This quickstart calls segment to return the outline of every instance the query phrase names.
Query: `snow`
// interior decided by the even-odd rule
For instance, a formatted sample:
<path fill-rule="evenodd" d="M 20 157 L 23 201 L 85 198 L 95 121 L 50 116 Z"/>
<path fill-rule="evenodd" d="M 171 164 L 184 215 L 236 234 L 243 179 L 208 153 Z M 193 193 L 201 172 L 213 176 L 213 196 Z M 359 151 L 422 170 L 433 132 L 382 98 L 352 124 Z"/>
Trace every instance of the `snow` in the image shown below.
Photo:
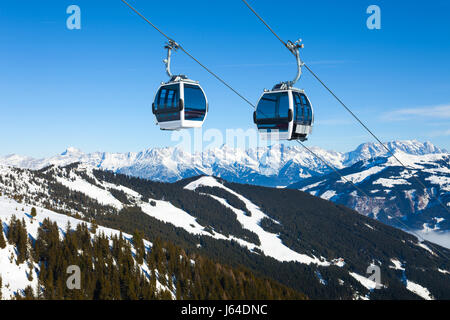
<path fill-rule="evenodd" d="M 349 275 L 356 279 L 359 282 L 366 288 L 370 290 L 376 289 L 377 285 L 376 282 L 365 277 L 354 272 L 349 272 Z"/>
<path fill-rule="evenodd" d="M 298 253 L 284 245 L 278 235 L 265 231 L 260 225 L 260 221 L 264 218 L 272 219 L 262 212 L 259 207 L 258 207 L 246 198 L 221 184 L 214 177 L 206 176 L 194 181 L 185 186 L 185 189 L 194 190 L 200 186 L 219 187 L 236 196 L 242 201 L 250 212 L 252 216 L 247 216 L 241 211 L 229 205 L 225 200 L 215 196 L 212 197 L 231 209 L 236 213 L 238 221 L 241 223 L 242 227 L 255 233 L 259 237 L 261 244 L 258 248 L 266 255 L 274 258 L 280 261 L 295 261 L 306 264 L 315 264 L 325 266 L 330 266 L 329 262 L 321 260 L 315 257 L 311 257 L 305 254 Z"/>
<path fill-rule="evenodd" d="M 424 169 L 423 165 L 419 165 L 419 164 L 423 158 L 422 155 L 413 155 L 400 151 L 396 151 L 394 152 L 395 158 L 392 156 L 389 157 L 387 163 L 385 163 L 389 166 L 401 166 L 397 159 L 401 161 L 405 166 L 410 168 L 413 169 Z M 426 159 L 427 160 L 431 159 L 427 154 Z M 433 156 L 435 155 L 430 155 Z"/>
<path fill-rule="evenodd" d="M 139 199 L 141 198 L 141 195 L 137 192 L 131 189 L 120 185 L 116 185 L 111 183 L 109 183 L 102 181 L 101 184 L 109 189 L 115 189 L 121 191 L 125 193 L 132 198 Z"/>
<path fill-rule="evenodd" d="M 165 201 L 157 200 L 153 200 L 156 204 L 156 206 L 153 206 L 149 203 L 141 203 L 140 206 L 144 213 L 157 219 L 164 222 L 169 223 L 177 227 L 185 229 L 188 233 L 199 235 L 212 235 L 208 232 L 204 231 L 204 227 L 199 224 L 196 220 L 196 218 L 190 215 L 186 212 L 174 206 L 170 203 Z"/>
<path fill-rule="evenodd" d="M 385 187 L 390 188 L 394 187 L 396 185 L 411 185 L 409 182 L 403 179 L 400 179 L 392 177 L 388 179 L 384 178 L 380 178 L 373 182 L 373 184 L 380 184 Z"/>
<path fill-rule="evenodd" d="M 241 239 L 231 236 L 227 237 L 215 231 L 212 234 L 204 229 L 204 227 L 197 222 L 196 218 L 184 211 L 174 206 L 170 202 L 159 200 L 150 200 L 155 202 L 157 206 L 153 206 L 149 203 L 141 202 L 139 205 L 144 213 L 157 219 L 183 229 L 188 232 L 195 235 L 208 236 L 217 239 L 232 241 L 231 240 L 237 241 L 241 245 L 251 249 L 255 248 L 255 245 Z"/>
<path fill-rule="evenodd" d="M 47 218 L 56 223 L 60 230 L 60 238 L 62 239 L 64 230 L 69 222 L 74 230 L 78 224 L 85 223 L 90 228 L 90 223 L 61 214 L 36 206 L 34 206 L 37 210 L 37 216 L 33 218 L 30 215 L 32 206 L 19 203 L 7 197 L 0 196 L 0 218 L 4 226 L 8 224 L 11 217 L 14 215 L 19 219 L 24 219 L 28 233 L 30 237 L 37 238 L 39 225 Z M 37 274 L 38 266 L 35 262 L 33 265 L 32 282 L 28 280 L 28 273 L 30 269 L 27 261 L 19 265 L 16 265 L 17 255 L 12 245 L 8 244 L 6 248 L 0 250 L 0 275 L 3 281 L 2 292 L 2 299 L 12 299 L 15 293 L 21 293 L 24 288 L 29 285 L 36 291 L 38 275 Z M 95 234 L 91 234 L 91 237 L 103 234 L 109 238 L 120 235 L 120 231 L 102 226 L 98 226 Z M 168 290 L 171 294 L 173 299 L 175 297 L 174 292 L 169 291 L 168 287 L 163 285 L 157 280 L 156 284 L 159 291 L 164 290 Z M 148 276 L 152 273 L 145 262 L 140 267 L 142 272 Z M 144 239 L 144 244 L 146 248 L 150 248 L 152 244 L 148 241 Z M 132 236 L 126 233 L 122 233 L 123 237 L 130 240 Z M 11 256 L 13 256 L 13 260 L 9 261 Z M 131 251 L 135 252 L 134 247 Z"/>
<path fill-rule="evenodd" d="M 416 294 L 422 298 L 426 300 L 434 300 L 433 296 L 431 294 L 428 289 L 420 285 L 409 280 L 406 280 L 406 289 Z"/>
<path fill-rule="evenodd" d="M 241 145 L 223 145 L 219 147 L 212 147 L 201 152 L 192 150 L 184 150 L 179 147 L 153 148 L 138 152 L 116 153 L 101 152 L 85 153 L 71 146 L 61 154 L 48 158 L 38 159 L 17 155 L 8 155 L 0 158 L 0 164 L 10 166 L 31 169 L 41 169 L 49 165 L 63 166 L 77 162 L 90 165 L 96 168 L 107 170 L 159 181 L 173 181 L 192 176 L 192 172 L 218 176 L 225 172 L 240 178 L 242 182 L 248 182 L 246 176 L 241 176 L 242 172 L 250 172 L 267 177 L 285 172 L 298 172 L 292 178 L 291 184 L 314 173 L 329 172 L 322 162 L 300 147 L 281 145 L 243 149 Z M 338 168 L 348 167 L 358 162 L 386 155 L 386 150 L 380 145 L 376 143 L 367 143 L 359 145 L 355 150 L 346 153 L 325 150 L 317 147 L 311 147 L 313 151 Z M 404 161 L 413 166 L 417 163 L 424 162 L 436 161 L 448 155 L 445 150 L 440 149 L 427 142 L 423 143 L 416 141 L 395 141 L 387 143 L 388 148 L 402 153 Z M 398 166 L 395 160 L 391 164 Z"/>
<path fill-rule="evenodd" d="M 322 285 L 327 285 L 327 283 L 323 278 L 322 273 L 321 275 L 320 271 L 316 270 L 318 271 L 315 271 L 315 273 L 318 279 L 319 279 L 319 283 Z"/>
<path fill-rule="evenodd" d="M 444 218 L 440 217 L 434 217 L 433 219 L 435 220 L 437 224 L 438 224 L 445 220 Z"/>
<path fill-rule="evenodd" d="M 113 206 L 119 210 L 121 210 L 123 207 L 122 203 L 118 200 L 108 191 L 100 188 L 82 179 L 76 175 L 71 172 L 71 177 L 74 178 L 74 181 L 56 176 L 56 180 L 60 183 L 72 190 L 81 192 L 98 201 L 100 204 Z"/>
<path fill-rule="evenodd" d="M 329 200 L 336 195 L 336 191 L 332 190 L 328 190 L 325 192 L 320 196 L 322 199 Z"/>
<path fill-rule="evenodd" d="M 437 224 L 432 228 L 430 227 L 428 223 L 423 223 L 423 227 L 422 231 L 426 233 L 434 231 L 439 230 L 439 228 Z"/>
<path fill-rule="evenodd" d="M 446 270 L 438 268 L 438 271 L 441 273 L 445 274 L 449 274 L 450 276 L 450 272 Z"/>
<path fill-rule="evenodd" d="M 321 180 L 321 181 L 314 183 L 310 185 L 304 187 L 298 190 L 302 191 L 306 191 L 312 189 L 316 187 L 325 181 L 326 180 Z"/>
<path fill-rule="evenodd" d="M 437 256 L 436 253 L 433 252 L 428 246 L 421 242 L 417 242 L 419 243 L 414 243 L 418 246 L 426 250 L 432 254 L 433 255 Z"/>
<path fill-rule="evenodd" d="M 348 175 L 344 176 L 342 176 L 346 179 L 341 178 L 339 181 L 340 183 L 344 183 L 348 182 L 345 180 L 348 180 L 356 184 L 357 183 L 361 182 L 371 175 L 378 173 L 387 168 L 383 166 L 373 166 L 366 170 Z"/>
<path fill-rule="evenodd" d="M 364 225 L 373 230 L 375 230 L 371 225 L 364 223 Z"/>
<path fill-rule="evenodd" d="M 408 232 L 414 235 L 426 240 L 447 248 L 450 249 L 450 232 L 448 231 L 435 230 L 431 231 L 431 230 L 426 231 L 422 230 L 411 230 L 405 229 L 404 231 Z"/>
<path fill-rule="evenodd" d="M 450 177 L 433 175 L 431 176 L 426 178 L 425 180 L 429 181 L 433 184 L 436 184 L 440 186 L 441 190 L 448 192 L 450 192 Z"/>
<path fill-rule="evenodd" d="M 406 269 L 402 267 L 402 263 L 397 259 L 395 258 L 391 258 L 390 262 L 391 261 L 392 262 L 394 266 L 390 266 L 388 267 L 396 270 L 404 270 Z"/>
<path fill-rule="evenodd" d="M 29 280 L 27 275 L 30 271 L 27 261 L 26 261 L 19 265 L 16 264 L 17 255 L 13 246 L 8 244 L 4 249 L 0 249 L 0 274 L 2 278 L 3 285 L 1 291 L 3 299 L 7 299 L 13 297 L 15 293 L 21 292 L 26 286 L 30 285 L 33 289 L 37 287 L 37 282 L 38 276 L 35 270 L 36 264 L 33 264 L 32 281 Z M 12 262 L 10 260 L 10 256 L 14 257 Z"/>
<path fill-rule="evenodd" d="M 381 209 L 377 206 L 375 206 L 372 208 L 372 212 L 373 214 L 375 219 L 377 219 L 378 214 L 380 210 Z"/>
<path fill-rule="evenodd" d="M 360 294 L 357 291 L 354 295 L 353 293 L 353 299 L 356 300 L 370 300 L 369 296 L 367 295 L 364 296 Z"/>
<path fill-rule="evenodd" d="M 20 203 L 3 196 L 0 199 L 0 218 L 5 224 L 5 220 L 10 218 L 13 214 L 19 219 L 24 218 L 27 225 L 27 229 L 29 234 L 34 237 L 37 237 L 37 231 L 40 223 L 42 223 L 45 218 L 49 218 L 52 222 L 56 222 L 63 231 L 69 221 L 73 229 L 75 227 L 81 223 L 86 223 L 90 227 L 91 223 L 61 214 L 39 207 L 34 206 L 37 210 L 37 216 L 33 219 L 33 223 L 31 223 L 31 219 L 29 215 L 33 206 Z M 99 225 L 97 229 L 97 234 L 103 233 L 108 236 L 119 235 L 120 231 L 108 228 Z"/>
<path fill-rule="evenodd" d="M 183 188 L 185 189 L 193 191 L 202 186 L 209 187 L 217 187 L 222 188 L 228 191 L 229 189 L 224 186 L 213 177 L 211 176 L 206 176 L 198 179 L 190 183 Z"/>
<path fill-rule="evenodd" d="M 32 206 L 19 203 L 3 196 L 0 199 L 0 218 L 4 226 L 9 223 L 10 218 L 14 215 L 19 219 L 24 219 L 30 237 L 37 238 L 38 228 L 45 218 L 49 218 L 52 222 L 56 222 L 61 232 L 60 236 L 62 237 L 62 229 L 64 231 L 69 221 L 73 229 L 80 223 L 86 223 L 90 228 L 90 223 L 61 214 L 56 213 L 46 209 L 34 206 L 37 210 L 37 215 L 33 220 L 30 216 Z M 0 250 L 0 272 L 3 282 L 2 294 L 4 299 L 11 298 L 17 292 L 24 289 L 28 284 L 35 290 L 37 286 L 37 275 L 35 270 L 32 275 L 33 280 L 29 281 L 27 275 L 29 271 L 28 262 L 24 262 L 18 266 L 16 264 L 17 255 L 12 246 L 8 244 L 6 248 Z M 120 231 L 100 226 L 97 227 L 97 235 L 104 233 L 106 236 L 119 235 Z M 15 259 L 10 263 L 11 253 Z M 131 238 L 130 235 L 124 234 L 124 237 Z M 35 263 L 33 269 L 38 267 Z M 149 245 L 148 241 L 144 242 Z"/>
<path fill-rule="evenodd" d="M 332 264 L 339 267 L 344 267 L 345 265 L 346 264 L 344 259 L 342 258 L 337 258 L 332 260 Z"/>

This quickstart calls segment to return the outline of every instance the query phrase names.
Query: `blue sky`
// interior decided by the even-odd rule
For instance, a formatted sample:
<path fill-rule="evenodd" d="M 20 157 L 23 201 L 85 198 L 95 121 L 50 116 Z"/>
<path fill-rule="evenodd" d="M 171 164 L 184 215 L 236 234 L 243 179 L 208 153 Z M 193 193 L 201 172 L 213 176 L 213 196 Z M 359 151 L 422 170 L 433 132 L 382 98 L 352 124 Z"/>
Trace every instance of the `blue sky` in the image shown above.
<path fill-rule="evenodd" d="M 17 0 L 0 3 L 0 155 L 15 153 L 39 157 L 60 153 L 68 146 L 75 146 L 87 152 L 98 151 L 122 152 L 142 150 L 149 147 L 174 145 L 168 132 L 160 131 L 151 112 L 153 96 L 160 82 L 167 80 L 163 64 L 165 39 L 118 0 L 54 0 L 32 1 Z M 303 39 L 305 46 L 302 52 L 303 59 L 383 140 L 408 139 L 427 140 L 450 150 L 450 2 L 445 0 L 421 1 L 285 1 L 281 7 L 272 1 L 249 1 L 254 7 L 285 40 Z M 255 103 L 264 88 L 270 88 L 279 81 L 292 79 L 296 72 L 294 58 L 264 27 L 240 0 L 222 1 L 157 1 L 129 0 L 132 4 L 154 23 L 178 41 L 197 58 Z M 305 89 L 314 106 L 316 123 L 313 134 L 307 143 L 329 149 L 346 151 L 372 139 L 306 71 L 297 86 Z M 173 58 L 172 70 L 200 81 L 208 96 L 211 106 L 204 129 L 253 128 L 251 108 L 182 53 L 178 51 Z M 67 30 L 66 25 L 66 7 L 76 3 L 81 9 L 81 30 Z M 381 9 L 381 30 L 369 30 L 366 26 L 366 7 L 376 3 Z"/>

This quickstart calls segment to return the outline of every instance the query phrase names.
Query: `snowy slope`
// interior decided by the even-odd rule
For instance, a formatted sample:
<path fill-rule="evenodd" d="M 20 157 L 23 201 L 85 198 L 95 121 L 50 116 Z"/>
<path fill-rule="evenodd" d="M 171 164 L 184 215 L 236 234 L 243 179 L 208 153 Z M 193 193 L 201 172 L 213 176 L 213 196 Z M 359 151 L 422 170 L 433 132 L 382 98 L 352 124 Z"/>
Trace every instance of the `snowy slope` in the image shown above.
<path fill-rule="evenodd" d="M 181 228 L 191 234 L 211 237 L 215 239 L 233 241 L 250 250 L 259 249 L 269 256 L 281 261 L 295 261 L 307 264 L 314 263 L 320 265 L 330 265 L 330 262 L 300 254 L 286 247 L 276 235 L 266 232 L 259 226 L 259 222 L 266 216 L 260 209 L 248 200 L 225 187 L 212 177 L 203 177 L 191 183 L 186 189 L 193 190 L 202 185 L 209 185 L 220 186 L 241 199 L 252 213 L 251 217 L 244 215 L 241 211 L 231 207 L 224 199 L 215 199 L 223 205 L 230 208 L 237 214 L 237 218 L 244 228 L 255 233 L 261 242 L 260 247 L 256 245 L 232 235 L 226 236 L 216 231 L 207 231 L 205 226 L 200 225 L 195 217 L 167 201 L 149 198 L 144 201 L 139 193 L 128 188 L 98 180 L 92 173 L 94 168 L 83 163 L 72 168 L 62 168 L 54 167 L 46 170 L 57 182 L 71 190 L 79 192 L 103 205 L 118 211 L 125 206 L 110 192 L 115 189 L 124 191 L 130 202 L 139 207 L 146 214 L 163 222 L 171 224 L 176 227 Z M 7 192 L 11 194 L 33 197 L 33 193 L 52 187 L 46 182 L 42 181 L 44 187 L 41 188 L 30 182 L 34 180 L 32 171 L 25 171 L 7 167 L 0 167 L 0 178 L 3 173 L 3 187 L 0 181 L 0 191 Z M 60 209 L 68 209 L 63 203 L 59 203 L 55 206 Z M 35 203 L 42 206 L 42 198 Z M 70 211 L 74 214 L 79 212 Z M 9 179 L 14 176 L 13 180 Z"/>
<path fill-rule="evenodd" d="M 152 192 L 143 193 L 142 185 L 149 184 L 149 189 L 162 188 L 163 184 L 144 181 L 139 183 L 127 177 L 118 175 L 119 180 L 108 180 L 104 171 L 96 171 L 95 167 L 85 163 L 63 167 L 49 167 L 44 170 L 36 171 L 0 166 L 0 218 L 5 224 L 14 213 L 18 218 L 24 218 L 31 236 L 36 237 L 37 224 L 47 217 L 58 223 L 59 227 L 63 230 L 69 220 L 73 227 L 80 223 L 73 215 L 86 216 L 85 214 L 95 208 L 96 216 L 106 213 L 118 215 L 129 206 L 140 208 L 143 214 L 170 225 L 177 229 L 176 233 L 182 230 L 193 236 L 196 245 L 205 237 L 212 241 L 230 244 L 234 243 L 249 255 L 267 257 L 274 263 L 292 263 L 314 269 L 314 278 L 320 273 L 321 285 L 326 287 L 329 282 L 326 270 L 332 270 L 360 282 L 352 273 L 363 276 L 360 268 L 357 273 L 350 265 L 345 254 L 338 249 L 324 258 L 322 249 L 317 248 L 318 243 L 314 241 L 308 242 L 300 235 L 297 240 L 301 245 L 297 248 L 281 239 L 280 234 L 268 231 L 262 224 L 262 220 L 269 220 L 283 230 L 283 224 L 272 217 L 247 196 L 224 184 L 222 180 L 209 176 L 191 179 L 186 185 L 180 184 L 168 185 L 161 196 L 152 196 Z M 173 196 L 169 202 L 165 196 L 170 190 L 185 193 L 192 198 L 201 186 L 216 187 L 234 196 L 242 202 L 250 215 L 230 204 L 226 198 L 210 194 L 195 199 L 200 202 L 204 198 L 217 203 L 223 210 L 217 210 L 218 213 L 226 213 L 224 209 L 231 210 L 235 215 L 236 222 L 244 229 L 253 233 L 260 242 L 251 242 L 243 236 L 237 236 L 232 230 L 229 234 L 218 232 L 214 221 L 203 223 L 196 215 L 179 204 Z M 0 251 L 0 270 L 4 283 L 4 295 L 8 296 L 30 284 L 35 287 L 36 273 L 32 281 L 28 281 L 27 274 L 29 267 L 26 263 L 19 266 L 15 264 L 16 255 L 10 246 Z M 413 246 L 420 256 L 429 255 L 438 258 L 435 252 L 425 244 L 412 242 Z M 366 221 L 363 232 L 379 232 L 380 226 Z M 118 231 L 100 226 L 96 232 L 104 232 L 108 235 L 118 234 Z M 29 214 L 32 206 L 38 207 L 38 215 L 32 224 Z M 432 292 L 432 288 L 413 278 L 414 282 Z M 72 217 L 54 212 L 57 210 L 72 215 Z M 439 268 L 446 271 L 448 266 L 440 264 Z M 411 285 L 417 294 L 424 292 Z M 388 258 L 398 261 L 397 254 Z M 347 243 L 340 244 L 347 250 Z M 435 271 L 440 275 L 447 275 L 440 271 Z M 52 210 L 42 209 L 50 206 Z M 301 221 L 307 225 L 309 221 Z"/>
<path fill-rule="evenodd" d="M 70 189 L 81 193 L 96 201 L 100 204 L 120 211 L 125 206 L 110 193 L 112 189 L 124 191 L 128 198 L 134 205 L 139 206 L 144 213 L 156 219 L 183 229 L 191 234 L 211 237 L 215 239 L 235 241 L 249 250 L 260 249 L 267 255 L 271 256 L 280 261 L 296 261 L 307 264 L 312 263 L 323 265 L 329 265 L 331 263 L 299 254 L 284 246 L 276 235 L 265 232 L 258 224 L 261 219 L 267 216 L 248 200 L 240 196 L 252 212 L 252 217 L 247 217 L 235 208 L 231 210 L 238 212 L 238 220 L 245 228 L 256 233 L 261 241 L 261 246 L 257 246 L 245 240 L 231 235 L 226 236 L 216 231 L 207 231 L 205 227 L 199 224 L 196 218 L 187 212 L 176 207 L 167 201 L 155 199 L 144 199 L 135 191 L 125 187 L 111 184 L 104 181 L 99 181 L 92 173 L 93 167 L 85 164 L 81 164 L 74 168 L 62 168 L 54 167 L 47 170 L 54 178 L 56 182 Z M 17 194 L 32 197 L 34 192 L 45 189 L 50 184 L 43 182 L 44 187 L 41 188 L 32 183 L 32 172 L 5 167 L 0 167 L 0 178 L 3 174 L 3 186 L 0 182 L 0 191 Z M 195 189 L 195 184 L 202 185 L 208 182 L 223 186 L 211 177 L 201 178 L 186 189 Z M 64 204 L 59 203 L 55 206 L 60 209 L 68 209 Z M 42 205 L 42 198 L 35 204 Z M 220 202 L 225 206 L 230 206 L 225 202 Z M 15 180 L 9 180 L 10 175 Z M 79 212 L 70 211 L 74 214 Z M 14 185 L 14 190 L 10 185 Z"/>
<path fill-rule="evenodd" d="M 30 238 L 36 239 L 39 225 L 47 218 L 54 222 L 56 222 L 60 230 L 60 238 L 64 237 L 64 231 L 69 222 L 73 231 L 80 223 L 86 223 L 90 229 L 90 223 L 61 214 L 56 213 L 46 209 L 37 207 L 37 216 L 33 219 L 30 214 L 32 206 L 19 203 L 7 197 L 0 196 L 0 218 L 3 224 L 3 229 L 7 230 L 9 221 L 13 215 L 17 218 L 25 221 L 27 230 Z M 8 244 L 5 248 L 0 250 L 0 275 L 2 279 L 2 299 L 10 299 L 14 297 L 16 293 L 22 293 L 22 290 L 29 285 L 34 289 L 37 288 L 37 284 L 39 267 L 36 263 L 32 263 L 32 270 L 31 277 L 29 277 L 30 271 L 29 260 L 17 265 L 17 253 L 15 249 L 12 245 Z M 93 236 L 103 234 L 110 238 L 113 236 L 119 236 L 120 231 L 109 228 L 98 226 L 95 234 L 90 235 Z M 150 275 L 151 273 L 145 261 L 140 267 L 144 275 Z M 157 287 L 160 291 L 169 289 L 162 285 L 157 280 Z M 123 237 L 131 242 L 132 235 L 123 233 Z M 144 239 L 144 244 L 147 248 L 151 247 L 151 243 Z"/>
<path fill-rule="evenodd" d="M 405 229 L 397 222 L 396 218 L 402 218 L 407 227 L 421 233 L 424 237 L 450 247 L 450 233 L 441 233 L 450 230 L 450 218 L 446 212 L 440 209 L 435 198 L 438 194 L 450 208 L 450 176 L 449 153 L 427 142 L 423 143 L 413 140 L 388 142 L 387 145 L 404 164 L 412 168 L 421 170 L 421 180 L 426 187 L 418 186 L 411 173 L 401 168 L 394 158 L 390 157 L 381 145 L 374 143 L 362 144 L 352 151 L 345 153 L 324 150 L 313 146 L 313 151 L 341 170 L 346 179 L 360 186 L 370 198 L 359 195 L 342 179 L 336 181 L 336 175 L 304 149 L 299 146 L 276 145 L 262 148 L 243 150 L 230 148 L 226 145 L 199 153 L 190 153 L 177 148 L 155 148 L 140 152 L 118 153 L 98 152 L 87 154 L 75 148 L 69 148 L 60 155 L 44 159 L 36 159 L 15 155 L 0 157 L 0 169 L 5 175 L 9 169 L 1 169 L 1 165 L 23 168 L 39 169 L 51 165 L 62 166 L 77 162 L 93 167 L 157 181 L 172 182 L 189 177 L 201 175 L 213 175 L 232 182 L 278 187 L 291 186 L 323 198 L 346 205 L 361 213 L 378 219 L 388 224 Z M 101 203 L 120 210 L 122 206 L 105 188 L 90 184 L 76 178 L 72 179 L 61 178 L 58 181 L 71 189 L 86 193 Z M 26 185 L 23 192 L 33 191 L 34 185 Z M 45 186 L 41 192 L 46 193 Z"/>
<path fill-rule="evenodd" d="M 295 188 L 350 207 L 361 213 L 378 219 L 386 223 L 409 231 L 414 230 L 420 232 L 424 237 L 431 236 L 440 238 L 440 244 L 450 247 L 450 213 L 443 208 L 442 204 L 450 209 L 450 155 L 446 153 L 435 153 L 420 155 L 414 155 L 401 151 L 396 151 L 395 155 L 409 170 L 403 168 L 394 157 L 381 157 L 366 161 L 359 162 L 350 167 L 341 170 L 341 174 L 348 180 L 351 181 L 364 191 L 364 194 L 335 174 L 324 175 L 320 177 L 302 180 L 288 187 Z"/>
<path fill-rule="evenodd" d="M 189 190 L 194 190 L 201 186 L 219 187 L 236 196 L 243 201 L 248 210 L 252 213 L 250 216 L 246 215 L 243 211 L 235 208 L 228 204 L 226 200 L 215 196 L 211 196 L 224 205 L 231 208 L 236 213 L 238 221 L 241 223 L 244 228 L 257 234 L 262 244 L 258 248 L 267 255 L 272 257 L 282 262 L 285 261 L 295 261 L 306 264 L 311 264 L 311 263 L 324 266 L 329 266 L 330 262 L 306 255 L 298 253 L 284 245 L 279 237 L 275 234 L 265 231 L 259 224 L 263 218 L 270 218 L 265 214 L 255 205 L 249 200 L 221 184 L 213 177 L 203 177 L 186 185 L 185 188 Z"/>

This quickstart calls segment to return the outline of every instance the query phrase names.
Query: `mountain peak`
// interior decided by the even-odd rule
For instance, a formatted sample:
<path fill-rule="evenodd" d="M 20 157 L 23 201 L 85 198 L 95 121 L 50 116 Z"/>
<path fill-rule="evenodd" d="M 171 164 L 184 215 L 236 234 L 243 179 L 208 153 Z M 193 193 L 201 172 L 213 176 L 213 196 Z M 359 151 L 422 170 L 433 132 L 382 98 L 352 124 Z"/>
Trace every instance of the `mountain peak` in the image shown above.
<path fill-rule="evenodd" d="M 79 149 L 71 146 L 69 147 L 67 147 L 65 151 L 62 153 L 60 154 L 64 156 L 65 155 L 69 155 L 80 154 L 84 153 Z"/>
<path fill-rule="evenodd" d="M 423 143 L 418 141 L 414 139 L 415 140 L 400 140 L 385 142 L 384 145 L 393 153 L 400 151 L 407 154 L 414 155 L 422 155 L 431 154 L 446 153 L 447 151 L 443 149 L 437 147 L 428 141 Z M 388 153 L 384 146 L 379 143 L 373 142 L 370 142 L 361 144 L 353 151 L 347 153 L 346 164 L 352 164 L 358 161 L 365 160 L 378 157 L 386 156 Z"/>
<path fill-rule="evenodd" d="M 297 145 L 291 146 L 283 144 L 275 144 L 267 146 L 261 146 L 254 149 L 237 148 L 224 144 L 219 147 L 215 147 L 195 152 L 185 150 L 181 147 L 155 147 L 136 153 L 110 153 L 106 152 L 84 153 L 80 149 L 70 146 L 62 153 L 56 156 L 44 159 L 36 159 L 18 156 L 0 157 L 0 164 L 23 168 L 40 169 L 50 164 L 61 166 L 76 162 L 86 163 L 99 168 L 142 178 L 160 181 L 174 181 L 203 173 L 217 176 L 235 181 L 273 186 L 288 185 L 305 176 L 318 175 L 325 173 L 328 169 L 323 163 Z M 380 144 L 371 142 L 359 145 L 355 150 L 348 152 L 329 151 L 318 147 L 310 146 L 312 150 L 337 168 L 349 167 L 357 162 L 387 156 L 387 150 Z M 421 156 L 431 154 L 447 153 L 444 149 L 440 149 L 429 142 L 421 142 L 414 140 L 386 142 L 386 146 L 393 152 L 402 152 L 408 155 Z"/>

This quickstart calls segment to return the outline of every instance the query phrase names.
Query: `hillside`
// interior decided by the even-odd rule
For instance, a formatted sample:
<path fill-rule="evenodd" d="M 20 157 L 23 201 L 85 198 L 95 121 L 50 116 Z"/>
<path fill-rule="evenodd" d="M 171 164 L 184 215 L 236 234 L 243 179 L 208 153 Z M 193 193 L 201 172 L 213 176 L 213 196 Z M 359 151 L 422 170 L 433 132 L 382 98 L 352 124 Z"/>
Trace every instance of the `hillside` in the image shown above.
<path fill-rule="evenodd" d="M 409 155 L 403 152 L 396 152 L 396 156 L 411 170 L 406 170 L 391 157 L 387 158 L 381 157 L 366 161 L 359 161 L 350 167 L 340 170 L 341 175 L 355 184 L 366 193 L 363 194 L 335 173 L 304 179 L 287 187 L 293 189 L 298 189 L 349 207 L 353 208 L 358 212 L 393 226 L 404 229 L 440 232 L 446 232 L 450 230 L 450 215 L 436 199 L 449 206 L 450 202 L 450 156 L 446 154 L 431 154 L 423 156 Z M 422 183 L 417 182 L 418 178 Z"/>
<path fill-rule="evenodd" d="M 419 178 L 425 186 L 417 185 L 417 181 L 392 158 L 380 144 L 366 142 L 350 152 L 327 151 L 316 147 L 311 147 L 313 151 L 342 171 L 342 174 L 359 186 L 368 196 L 357 193 L 351 185 L 343 183 L 334 172 L 300 146 L 277 145 L 244 150 L 231 148 L 225 145 L 202 152 L 190 153 L 177 148 L 155 148 L 140 152 L 118 153 L 97 152 L 88 154 L 74 148 L 69 148 L 61 154 L 50 158 L 37 159 L 16 155 L 0 157 L 0 164 L 18 168 L 38 170 L 50 165 L 66 166 L 77 162 L 100 169 L 161 182 L 173 182 L 200 175 L 213 175 L 231 182 L 277 187 L 295 188 L 349 207 L 363 214 L 404 230 L 411 230 L 446 246 L 450 246 L 450 229 L 448 213 L 437 202 L 435 198 L 437 194 L 444 200 L 450 196 L 450 157 L 447 151 L 439 148 L 428 142 L 414 141 L 393 141 L 385 144 L 415 172 L 419 172 Z M 391 217 L 403 219 L 401 223 Z"/>
<path fill-rule="evenodd" d="M 23 205 L 40 207 L 74 218 L 89 221 L 95 220 L 98 225 L 132 234 L 139 229 L 148 241 L 153 242 L 158 238 L 175 245 L 190 255 L 202 255 L 215 262 L 235 268 L 246 268 L 258 277 L 270 279 L 314 299 L 344 299 L 367 298 L 373 299 L 402 298 L 411 299 L 428 298 L 449 299 L 449 250 L 426 242 L 421 242 L 413 236 L 383 224 L 344 207 L 297 190 L 278 189 L 231 183 L 212 177 L 195 177 L 172 184 L 155 182 L 96 169 L 86 164 L 73 164 L 65 167 L 48 167 L 37 171 L 0 166 L 0 189 L 5 199 L 14 199 Z M 383 288 L 374 290 L 374 282 L 368 279 L 367 268 L 374 264 L 380 266 Z"/>
<path fill-rule="evenodd" d="M 99 299 L 103 300 L 182 299 L 305 299 L 306 296 L 269 279 L 254 276 L 249 270 L 242 267 L 234 268 L 219 264 L 201 255 L 195 254 L 189 255 L 182 249 L 168 242 L 161 242 L 158 238 L 152 243 L 142 238 L 140 232 L 136 231 L 132 235 L 53 212 L 49 210 L 25 205 L 4 197 L 0 197 L 0 244 L 0 299 Z M 80 267 L 81 275 L 80 290 L 70 289 L 66 286 L 67 275 L 65 271 L 72 264 Z M 37 216 L 31 216 L 34 209 Z"/>
<path fill-rule="evenodd" d="M 290 146 L 281 144 L 244 150 L 225 145 L 200 152 L 190 152 L 177 147 L 155 148 L 138 152 L 116 153 L 103 152 L 85 153 L 78 149 L 71 147 L 60 154 L 49 158 L 37 159 L 16 154 L 0 157 L 0 164 L 26 169 L 38 170 L 50 165 L 63 166 L 78 162 L 96 167 L 101 169 L 162 182 L 172 182 L 198 175 L 213 175 L 233 182 L 246 183 L 275 187 L 288 185 L 297 182 L 301 179 L 329 173 L 330 169 L 300 146 L 296 145 Z M 338 168 L 346 168 L 360 161 L 364 161 L 378 157 L 385 157 L 387 152 L 381 145 L 374 143 L 365 143 L 360 145 L 354 150 L 347 152 L 339 152 L 326 150 L 316 147 L 311 147 L 313 151 Z M 423 143 L 414 141 L 393 141 L 386 144 L 391 151 L 399 151 L 409 155 L 422 156 L 434 154 L 449 154 L 446 150 L 441 149 L 428 142 Z"/>

